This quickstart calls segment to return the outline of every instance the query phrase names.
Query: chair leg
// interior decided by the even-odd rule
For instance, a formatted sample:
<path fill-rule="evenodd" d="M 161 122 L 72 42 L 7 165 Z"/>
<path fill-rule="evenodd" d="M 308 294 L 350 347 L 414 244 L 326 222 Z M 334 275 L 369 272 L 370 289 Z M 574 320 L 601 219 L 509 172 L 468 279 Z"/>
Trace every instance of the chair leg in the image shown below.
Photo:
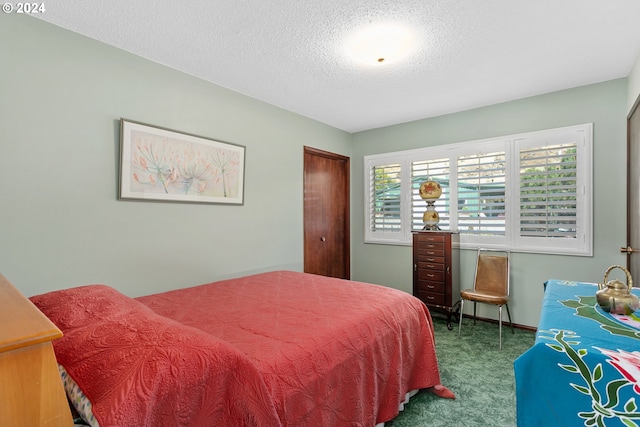
<path fill-rule="evenodd" d="M 500 305 L 499 308 L 499 335 L 500 349 L 502 349 L 502 305 Z"/>
<path fill-rule="evenodd" d="M 460 302 L 460 306 L 459 325 L 459 336 L 461 336 L 461 329 L 462 323 L 463 311 L 464 299 L 461 299 Z"/>
<path fill-rule="evenodd" d="M 475 326 L 476 323 L 476 301 L 473 301 L 474 306 L 473 315 L 473 322 Z"/>
<path fill-rule="evenodd" d="M 512 332 L 512 334 L 515 334 L 513 324 L 510 315 L 508 304 L 505 304 L 505 308 L 506 307 L 509 320 Z"/>

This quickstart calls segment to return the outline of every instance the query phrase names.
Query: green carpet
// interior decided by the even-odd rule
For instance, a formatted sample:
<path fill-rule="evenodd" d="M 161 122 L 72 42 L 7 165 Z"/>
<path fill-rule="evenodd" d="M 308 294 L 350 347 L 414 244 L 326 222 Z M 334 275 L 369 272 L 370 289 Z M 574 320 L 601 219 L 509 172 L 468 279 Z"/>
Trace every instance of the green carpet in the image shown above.
<path fill-rule="evenodd" d="M 516 427 L 516 406 L 513 361 L 533 344 L 535 336 L 534 332 L 517 329 L 513 335 L 508 324 L 503 325 L 503 349 L 499 351 L 498 324 L 479 321 L 474 325 L 472 319 L 463 318 L 462 334 L 459 338 L 457 323 L 453 330 L 449 331 L 446 326 L 446 321 L 434 316 L 436 347 L 442 383 L 457 395 L 455 400 L 440 398 L 430 393 L 422 391 L 415 395 L 395 419 L 386 423 L 386 427 L 454 426 L 473 427 Z"/>

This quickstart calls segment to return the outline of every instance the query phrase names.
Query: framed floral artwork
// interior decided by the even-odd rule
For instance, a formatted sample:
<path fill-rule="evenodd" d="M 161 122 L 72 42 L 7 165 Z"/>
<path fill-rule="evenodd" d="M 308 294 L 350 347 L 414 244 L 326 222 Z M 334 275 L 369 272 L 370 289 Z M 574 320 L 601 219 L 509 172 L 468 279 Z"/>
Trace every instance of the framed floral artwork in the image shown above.
<path fill-rule="evenodd" d="M 238 145 L 128 120 L 122 118 L 121 122 L 119 199 L 228 204 L 243 205 L 244 187 L 245 147 Z"/>

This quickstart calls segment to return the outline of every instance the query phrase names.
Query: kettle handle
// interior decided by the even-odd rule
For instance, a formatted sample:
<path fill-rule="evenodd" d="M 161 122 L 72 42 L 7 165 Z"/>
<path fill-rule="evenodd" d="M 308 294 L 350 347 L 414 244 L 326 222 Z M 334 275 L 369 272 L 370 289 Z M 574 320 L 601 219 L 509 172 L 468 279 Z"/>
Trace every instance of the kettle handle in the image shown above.
<path fill-rule="evenodd" d="M 633 286 L 633 281 L 630 272 L 625 268 L 619 265 L 611 265 L 606 271 L 604 275 L 604 284 L 606 287 L 608 275 L 613 269 L 618 268 L 622 269 L 626 274 L 627 280 L 627 286 L 630 291 Z"/>

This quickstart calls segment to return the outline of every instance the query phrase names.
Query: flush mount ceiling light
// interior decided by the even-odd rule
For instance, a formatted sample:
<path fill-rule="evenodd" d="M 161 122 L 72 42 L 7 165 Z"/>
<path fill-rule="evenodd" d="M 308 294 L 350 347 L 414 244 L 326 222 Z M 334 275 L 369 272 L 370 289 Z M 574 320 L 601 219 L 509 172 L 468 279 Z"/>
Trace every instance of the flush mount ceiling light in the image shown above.
<path fill-rule="evenodd" d="M 415 48 L 415 37 L 409 29 L 400 25 L 394 24 L 382 24 L 365 28 L 351 36 L 346 43 L 346 50 L 349 56 L 359 62 L 372 65 L 393 63 L 407 56 Z"/>

